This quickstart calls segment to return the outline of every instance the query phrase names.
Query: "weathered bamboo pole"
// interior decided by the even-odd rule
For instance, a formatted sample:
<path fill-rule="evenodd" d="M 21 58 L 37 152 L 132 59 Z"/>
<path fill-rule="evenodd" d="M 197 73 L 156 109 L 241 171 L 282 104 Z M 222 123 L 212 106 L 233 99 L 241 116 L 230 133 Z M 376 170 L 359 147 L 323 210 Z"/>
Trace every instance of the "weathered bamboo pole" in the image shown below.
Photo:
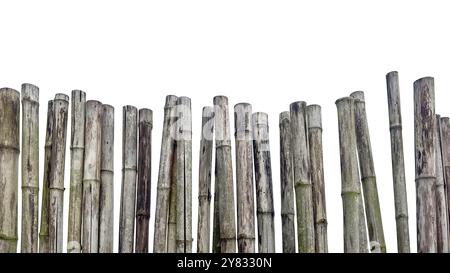
<path fill-rule="evenodd" d="M 49 249 L 48 229 L 48 225 L 49 193 L 49 182 L 50 164 L 52 145 L 53 123 L 54 112 L 54 108 L 53 100 L 48 101 L 47 115 L 46 132 L 44 154 L 43 175 L 41 205 L 41 211 L 39 237 L 39 253 L 48 253 Z"/>
<path fill-rule="evenodd" d="M 104 104 L 102 111 L 101 146 L 101 165 L 100 176 L 101 180 L 100 185 L 99 220 L 99 253 L 113 253 L 114 229 L 114 119 L 114 109 L 112 106 Z"/>
<path fill-rule="evenodd" d="M 306 102 L 295 102 L 290 104 L 291 134 L 291 140 L 294 174 L 294 184 L 296 196 L 297 214 L 298 250 L 301 253 L 315 253 L 315 239 L 313 206 L 312 187 L 309 172 L 309 154 L 306 123 Z"/>
<path fill-rule="evenodd" d="M 220 251 L 223 253 L 236 253 L 236 237 L 235 214 L 235 208 L 232 163 L 231 147 L 228 102 L 228 98 L 224 96 L 217 96 L 213 98 L 215 114 L 215 125 L 216 165 L 215 184 L 218 185 L 218 217 L 214 221 L 218 220 L 219 231 Z"/>
<path fill-rule="evenodd" d="M 83 253 L 98 253 L 99 240 L 98 238 L 99 232 L 99 215 L 100 193 L 100 181 L 101 159 L 101 144 L 103 107 L 101 102 L 90 100 L 86 102 L 86 117 L 85 140 L 84 166 L 83 177 L 83 192 L 82 215 L 83 228 L 82 229 L 82 249 Z"/>
<path fill-rule="evenodd" d="M 171 178 L 170 185 L 169 208 L 167 236 L 167 253 L 176 253 L 176 243 L 177 221 L 177 187 L 176 174 L 177 176 L 176 169 L 176 151 L 177 147 L 175 142 L 173 149 L 173 157 L 171 160 Z"/>
<path fill-rule="evenodd" d="M 396 224 L 397 234 L 397 248 L 399 253 L 410 253 L 410 248 L 408 215 L 407 195 L 405 173 L 403 147 L 402 124 L 401 111 L 400 94 L 398 74 L 395 70 L 386 75 L 389 118 L 391 142 L 391 154 L 394 190 Z"/>
<path fill-rule="evenodd" d="M 237 202 L 237 225 L 238 253 L 255 253 L 255 211 L 254 204 L 255 200 L 254 196 L 253 175 L 252 129 L 252 108 L 250 104 L 246 103 L 240 103 L 235 105 L 234 109 L 235 125 L 236 164 L 236 180 Z"/>
<path fill-rule="evenodd" d="M 215 183 L 214 193 L 213 214 L 213 243 L 212 241 L 213 246 L 212 247 L 213 253 L 221 253 L 220 231 L 219 206 L 219 187 L 218 183 Z M 214 172 L 216 178 L 217 176 L 217 164 L 215 164 L 215 167 Z M 215 157 L 215 162 L 217 159 L 217 154 Z"/>
<path fill-rule="evenodd" d="M 17 251 L 18 223 L 18 174 L 20 147 L 20 140 L 19 135 L 20 127 L 20 93 L 14 89 L 6 88 L 1 88 L 0 91 L 0 253 L 14 253 Z"/>
<path fill-rule="evenodd" d="M 71 158 L 70 181 L 69 213 L 68 220 L 68 232 L 67 253 L 80 253 L 81 251 L 82 204 L 83 184 L 84 148 L 85 128 L 85 110 L 86 96 L 85 92 L 78 90 L 73 90 L 71 96 Z"/>
<path fill-rule="evenodd" d="M 281 208 L 282 230 L 282 239 L 283 253 L 295 253 L 295 211 L 294 206 L 295 206 L 293 186 L 293 170 L 292 159 L 291 142 L 290 115 L 289 111 L 285 111 L 279 114 L 280 142 L 280 170 L 281 192 Z"/>
<path fill-rule="evenodd" d="M 450 215 L 450 189 L 449 185 L 450 177 L 450 119 L 447 117 L 442 117 L 440 120 L 440 132 L 441 136 L 442 154 L 444 181 L 446 190 L 447 206 L 447 211 L 448 209 L 447 215 Z M 449 227 L 449 233 L 450 231 L 450 225 Z"/>
<path fill-rule="evenodd" d="M 257 112 L 252 115 L 253 147 L 255 174 L 256 194 L 258 230 L 258 249 L 259 253 L 275 253 L 275 239 L 274 216 L 273 190 L 271 162 L 269 138 L 269 132 L 268 117 L 267 113 Z"/>
<path fill-rule="evenodd" d="M 318 253 L 328 253 L 327 232 L 327 221 L 326 210 L 325 189 L 324 174 L 323 157 L 322 134 L 322 128 L 321 107 L 318 105 L 309 105 L 306 110 L 307 114 L 308 140 L 309 145 L 310 163 L 311 181 L 313 189 L 314 218 L 315 240 L 315 251 Z"/>
<path fill-rule="evenodd" d="M 151 144 L 152 140 L 151 136 L 153 124 L 153 114 L 151 109 L 139 109 L 139 139 L 138 162 L 138 177 L 136 209 L 136 241 L 135 252 L 140 253 L 148 253 L 149 228 L 151 192 L 151 150 L 152 152 Z"/>
<path fill-rule="evenodd" d="M 212 156 L 214 127 L 214 109 L 211 107 L 204 107 L 202 110 L 202 129 L 200 145 L 199 166 L 199 179 L 198 200 L 199 204 L 198 211 L 197 244 L 197 253 L 210 253 L 210 213 L 211 191 Z"/>
<path fill-rule="evenodd" d="M 416 184 L 417 240 L 417 251 L 420 253 L 433 252 L 437 252 L 436 229 L 436 192 L 435 188 L 436 184 L 436 167 L 435 152 L 436 136 L 434 82 L 433 77 L 425 77 L 414 82 L 414 116 L 415 138 L 415 164 Z"/>
<path fill-rule="evenodd" d="M 358 185 L 360 194 L 358 198 L 359 200 L 359 240 L 360 248 L 359 252 L 362 253 L 367 253 L 369 252 L 368 239 L 368 232 L 366 222 L 366 216 L 365 212 L 363 196 L 361 182 Z M 381 253 L 381 249 L 378 244 L 374 243 L 376 244 L 373 244 L 373 252 L 376 253 L 377 249 L 380 249 Z M 358 171 L 358 181 L 361 181 L 360 177 Z"/>
<path fill-rule="evenodd" d="M 136 192 L 137 164 L 137 144 L 138 134 L 137 126 L 138 114 L 136 106 L 123 106 L 123 120 L 122 143 L 122 176 L 121 199 L 119 226 L 119 253 L 132 253 L 134 245 L 135 208 Z"/>
<path fill-rule="evenodd" d="M 344 97 L 336 101 L 338 117 L 340 152 L 341 177 L 342 185 L 342 190 L 341 194 L 343 203 L 344 229 L 344 252 L 349 253 L 356 253 L 360 251 L 359 233 L 360 227 L 360 214 L 359 203 L 360 191 L 358 169 L 356 141 L 354 105 L 354 100 L 349 97 Z"/>
<path fill-rule="evenodd" d="M 64 184 L 65 162 L 66 139 L 67 133 L 68 110 L 69 106 L 69 96 L 62 94 L 56 94 L 54 100 L 54 113 L 53 124 L 52 147 L 50 164 L 49 183 L 49 253 L 62 253 L 63 249 L 63 226 Z"/>
<path fill-rule="evenodd" d="M 39 188 L 39 88 L 31 84 L 22 84 L 22 160 L 21 164 L 22 186 L 22 214 L 21 237 L 21 253 L 38 253 L 38 242 Z"/>
<path fill-rule="evenodd" d="M 177 100 L 177 97 L 172 95 L 168 95 L 165 102 L 163 128 L 160 157 L 158 178 L 157 187 L 156 207 L 155 218 L 155 226 L 154 237 L 153 252 L 158 253 L 167 252 L 167 240 L 168 218 L 169 213 L 170 191 L 172 172 L 172 166 L 174 142 L 173 135 L 175 116 L 172 112 Z"/>

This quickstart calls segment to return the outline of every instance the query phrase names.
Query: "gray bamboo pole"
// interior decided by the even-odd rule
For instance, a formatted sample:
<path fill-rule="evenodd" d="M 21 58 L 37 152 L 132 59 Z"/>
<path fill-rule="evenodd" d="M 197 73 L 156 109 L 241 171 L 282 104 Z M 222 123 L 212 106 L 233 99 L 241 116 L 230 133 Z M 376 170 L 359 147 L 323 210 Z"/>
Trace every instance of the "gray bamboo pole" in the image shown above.
<path fill-rule="evenodd" d="M 152 140 L 151 135 L 153 124 L 153 114 L 151 109 L 139 109 L 139 138 L 138 161 L 138 181 L 137 190 L 136 213 L 136 241 L 135 252 L 142 253 L 148 253 L 149 228 L 151 192 L 151 153 L 152 149 L 151 144 Z"/>
<path fill-rule="evenodd" d="M 403 147 L 402 124 L 401 111 L 400 94 L 398 74 L 396 71 L 387 73 L 386 78 L 389 116 L 391 143 L 391 153 L 394 189 L 395 209 L 397 236 L 397 248 L 399 253 L 410 253 L 410 248 L 408 215 L 407 195 L 405 173 Z"/>
<path fill-rule="evenodd" d="M 54 113 L 53 124 L 52 147 L 50 164 L 49 183 L 49 253 L 62 253 L 63 249 L 63 226 L 64 184 L 65 162 L 66 141 L 69 101 L 69 96 L 62 94 L 56 94 L 54 100 Z"/>
<path fill-rule="evenodd" d="M 85 92 L 78 90 L 73 90 L 71 96 L 71 158 L 70 181 L 69 213 L 68 220 L 68 236 L 67 249 L 68 253 L 81 253 L 82 203 L 83 188 L 82 187 L 84 158 L 85 110 L 86 96 Z"/>
<path fill-rule="evenodd" d="M 434 79 L 430 77 L 425 77 L 414 82 L 414 116 L 415 138 L 415 162 L 416 184 L 417 240 L 417 251 L 420 253 L 433 252 L 437 252 L 436 229 L 436 199 L 435 201 L 436 192 L 435 188 L 436 184 L 436 178 L 435 141 L 436 135 L 434 89 Z"/>
<path fill-rule="evenodd" d="M 360 253 L 368 253 L 369 251 L 368 241 L 367 236 L 368 238 L 368 233 L 366 223 L 366 216 L 364 206 L 363 196 L 361 182 L 358 185 L 360 194 L 358 198 L 359 200 L 359 230 L 360 234 L 359 237 L 360 249 Z M 373 252 L 375 253 L 377 248 L 378 248 L 380 248 L 378 243 L 378 247 L 377 247 L 377 243 L 373 244 Z M 361 181 L 360 177 L 358 171 L 358 181 Z"/>
<path fill-rule="evenodd" d="M 31 84 L 22 84 L 22 161 L 21 165 L 22 171 L 22 214 L 21 237 L 21 253 L 38 253 L 38 242 L 39 188 L 39 88 Z"/>
<path fill-rule="evenodd" d="M 309 145 L 310 163 L 311 179 L 313 190 L 314 214 L 315 244 L 315 251 L 318 253 L 328 253 L 327 232 L 327 221 L 326 210 L 325 189 L 324 174 L 323 157 L 322 134 L 322 128 L 321 107 L 318 105 L 309 105 L 306 110 L 307 114 L 308 135 Z"/>
<path fill-rule="evenodd" d="M 168 95 L 165 102 L 163 128 L 160 157 L 158 178 L 157 187 L 156 207 L 155 216 L 155 226 L 154 237 L 153 252 L 158 253 L 167 252 L 167 235 L 170 195 L 170 191 L 172 172 L 172 164 L 174 143 L 173 136 L 173 126 L 175 119 L 173 112 L 173 109 L 177 101 L 177 97 L 172 95 Z"/>
<path fill-rule="evenodd" d="M 101 144 L 103 107 L 101 102 L 90 100 L 86 102 L 86 117 L 85 140 L 84 166 L 83 177 L 83 192 L 82 215 L 82 220 L 83 224 L 82 231 L 82 249 L 83 253 L 98 253 L 99 239 L 98 240 L 99 231 L 99 215 L 100 193 L 101 152 Z"/>
<path fill-rule="evenodd" d="M 259 253 L 275 253 L 275 238 L 273 194 L 271 160 L 270 152 L 269 135 L 268 115 L 265 113 L 257 112 L 252 115 L 253 143 L 253 147 L 255 174 L 256 194 L 258 230 L 258 249 Z"/>
<path fill-rule="evenodd" d="M 132 253 L 134 245 L 135 208 L 136 192 L 137 164 L 137 144 L 138 134 L 137 125 L 138 115 L 137 108 L 128 105 L 123 107 L 123 121 L 122 144 L 122 176 L 121 199 L 119 226 L 119 253 Z"/>
<path fill-rule="evenodd" d="M 291 144 L 293 156 L 294 180 L 294 184 L 296 196 L 297 214 L 298 249 L 300 253 L 315 253 L 315 239 L 312 188 L 309 172 L 309 154 L 306 123 L 306 102 L 295 102 L 290 105 L 291 133 Z"/>
<path fill-rule="evenodd" d="M 228 102 L 228 98 L 224 96 L 217 96 L 213 98 L 215 114 L 215 127 L 216 163 L 215 183 L 218 187 L 218 217 L 216 217 L 214 221 L 218 221 L 219 231 L 220 251 L 223 253 L 236 253 L 236 247 L 235 205 L 234 196 L 233 177 L 231 147 Z"/>
<path fill-rule="evenodd" d="M 447 210 L 448 210 L 447 215 L 450 215 L 450 189 L 449 185 L 450 177 L 450 119 L 447 117 L 442 117 L 440 120 L 440 130 L 441 136 L 442 154 L 443 168 L 445 188 L 446 186 Z M 449 229 L 450 232 L 450 226 Z"/>
<path fill-rule="evenodd" d="M 171 160 L 171 179 L 170 183 L 169 210 L 168 222 L 167 237 L 167 253 L 176 253 L 176 247 L 177 215 L 177 198 L 176 163 L 176 151 L 177 147 L 175 142 L 173 150 L 173 157 Z"/>
<path fill-rule="evenodd" d="M 199 165 L 199 179 L 198 200 L 199 204 L 198 213 L 197 242 L 197 253 L 210 253 L 210 213 L 211 191 L 211 182 L 212 160 L 214 125 L 214 109 L 211 107 L 204 107 L 202 111 L 202 130 L 200 146 Z"/>
<path fill-rule="evenodd" d="M 295 206 L 293 186 L 293 171 L 292 158 L 291 143 L 290 114 L 288 110 L 284 112 L 280 113 L 279 119 L 280 137 L 280 170 L 281 192 L 281 207 L 282 229 L 282 239 L 283 253 L 295 253 L 295 245 L 296 241 L 295 236 L 295 211 L 294 206 Z"/>
<path fill-rule="evenodd" d="M 340 152 L 342 190 L 341 194 L 343 203 L 344 229 L 344 251 L 347 253 L 355 253 L 360 252 L 360 244 L 359 240 L 360 234 L 360 206 L 360 185 L 358 171 L 356 135 L 355 128 L 354 100 L 349 97 L 344 97 L 336 101 L 338 117 Z"/>
<path fill-rule="evenodd" d="M 1 88 L 0 91 L 0 253 L 14 253 L 17 251 L 18 223 L 18 174 L 20 147 L 19 130 L 20 132 L 20 93 L 14 89 L 6 88 Z"/>
<path fill-rule="evenodd" d="M 112 106 L 104 104 L 102 111 L 101 146 L 101 165 L 100 176 L 101 180 L 100 185 L 99 220 L 99 253 L 113 253 L 114 229 L 114 109 Z"/>
<path fill-rule="evenodd" d="M 218 183 L 215 183 L 214 193 L 213 214 L 213 245 L 212 247 L 213 253 L 221 253 L 220 231 L 219 206 L 219 187 Z M 215 164 L 215 168 L 214 170 L 215 178 L 217 175 L 217 164 Z M 217 154 L 214 159 L 217 160 Z"/>
<path fill-rule="evenodd" d="M 48 229 L 48 225 L 49 193 L 49 182 L 50 164 L 52 145 L 53 124 L 54 112 L 54 107 L 53 100 L 48 101 L 47 116 L 46 132 L 44 154 L 43 175 L 41 205 L 41 212 L 39 238 L 39 253 L 48 253 L 49 249 Z"/>

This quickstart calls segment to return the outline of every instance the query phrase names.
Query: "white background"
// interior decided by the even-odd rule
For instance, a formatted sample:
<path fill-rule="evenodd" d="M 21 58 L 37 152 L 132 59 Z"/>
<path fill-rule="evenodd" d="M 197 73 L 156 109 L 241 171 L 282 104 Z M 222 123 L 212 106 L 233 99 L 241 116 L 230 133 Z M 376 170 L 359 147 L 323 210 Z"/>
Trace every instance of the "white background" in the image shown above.
<path fill-rule="evenodd" d="M 434 76 L 436 84 L 436 112 L 447 116 L 450 55 L 448 1 L 314 1 L 168 1 L 35 1 L 1 0 L 0 5 L 0 85 L 20 89 L 21 83 L 28 82 L 40 86 L 40 114 L 41 180 L 47 102 L 57 92 L 69 93 L 74 89 L 86 90 L 88 99 L 96 99 L 114 106 L 116 110 L 115 149 L 115 252 L 117 248 L 121 173 L 121 130 L 122 106 L 126 104 L 151 108 L 154 112 L 150 246 L 152 246 L 157 176 L 165 94 L 191 96 L 193 111 L 193 206 L 194 239 L 196 234 L 197 210 L 198 157 L 202 106 L 212 105 L 213 95 L 229 96 L 230 110 L 237 102 L 250 102 L 255 110 L 269 113 L 275 206 L 276 250 L 281 252 L 278 115 L 294 101 L 301 100 L 322 105 L 325 174 L 329 248 L 330 252 L 343 252 L 343 233 L 339 149 L 335 100 L 357 90 L 366 91 L 366 103 L 387 247 L 389 252 L 397 252 L 385 74 L 392 70 L 399 70 L 403 119 L 405 156 L 410 222 L 411 250 L 416 251 L 413 121 L 413 81 L 424 76 Z M 70 129 L 69 123 L 66 162 L 65 189 L 69 188 Z M 67 211 L 65 215 L 64 245 L 67 237 Z M 65 190 L 65 205 L 67 209 L 69 192 Z"/>

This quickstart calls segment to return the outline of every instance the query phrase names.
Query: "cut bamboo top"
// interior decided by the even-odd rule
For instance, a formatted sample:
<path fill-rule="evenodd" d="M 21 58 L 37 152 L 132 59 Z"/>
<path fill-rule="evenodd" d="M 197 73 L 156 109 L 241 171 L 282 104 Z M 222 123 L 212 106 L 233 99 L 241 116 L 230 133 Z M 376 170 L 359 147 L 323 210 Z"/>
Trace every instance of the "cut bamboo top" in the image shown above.
<path fill-rule="evenodd" d="M 393 71 L 386 74 L 386 75 L 388 102 L 390 129 L 397 127 L 401 127 L 402 122 L 401 113 L 400 93 L 399 84 L 398 71 Z"/>
<path fill-rule="evenodd" d="M 191 125 L 192 127 L 191 120 L 191 99 L 187 97 L 181 96 L 182 97 L 178 97 L 177 104 L 176 102 L 178 109 L 177 107 L 178 122 L 180 122 L 180 130 L 181 131 L 177 132 L 181 138 L 177 138 L 177 140 L 191 140 L 192 130 Z"/>
<path fill-rule="evenodd" d="M 114 170 L 114 138 L 114 107 L 110 105 L 103 104 L 102 109 L 103 107 L 102 126 L 102 157 L 108 160 L 101 160 L 101 171 L 108 171 L 113 172 Z"/>
<path fill-rule="evenodd" d="M 69 102 L 69 96 L 65 94 L 59 93 L 58 92 L 55 96 L 54 101 L 56 101 L 60 100 L 65 102 Z"/>
<path fill-rule="evenodd" d="M 318 129 L 322 130 L 321 107 L 320 106 L 320 105 L 315 104 L 313 105 L 308 105 L 307 108 L 307 113 L 308 129 Z"/>
<path fill-rule="evenodd" d="M 153 111 L 149 109 L 145 108 L 143 108 L 139 110 L 139 122 L 142 122 L 146 123 L 151 127 L 149 128 L 153 128 Z"/>
<path fill-rule="evenodd" d="M 0 108 L 0 121 L 2 121 L 2 130 L 0 130 L 0 148 L 10 148 L 19 151 L 20 147 L 19 138 L 19 129 L 20 119 L 19 115 L 20 111 L 20 93 L 14 89 L 8 88 L 0 88 L 0 97 L 2 108 Z M 4 121 L 5 117 L 16 117 L 12 120 L 5 120 Z"/>
<path fill-rule="evenodd" d="M 176 105 L 176 104 L 178 97 L 174 95 L 168 95 L 166 96 L 165 107 L 163 108 L 168 109 L 169 109 Z"/>
<path fill-rule="evenodd" d="M 133 106 L 128 105 L 123 107 L 123 141 L 122 145 L 123 157 L 123 169 L 137 170 L 137 156 L 136 152 L 137 146 L 137 117 L 138 113 L 137 108 Z"/>
<path fill-rule="evenodd" d="M 103 110 L 101 102 L 92 100 L 86 101 L 86 124 L 85 141 L 87 149 L 85 151 L 84 168 L 84 172 L 83 179 L 85 180 L 100 181 L 100 167 L 101 141 L 101 127 Z"/>
<path fill-rule="evenodd" d="M 215 113 L 215 120 L 216 124 L 221 124 L 220 126 L 216 126 L 215 134 L 216 140 L 216 148 L 219 148 L 223 146 L 231 146 L 230 133 L 229 117 L 228 106 L 228 98 L 225 96 L 216 96 L 213 100 L 214 107 Z"/>
<path fill-rule="evenodd" d="M 235 116 L 235 137 L 239 140 L 250 140 L 251 127 L 251 123 L 250 121 L 252 112 L 252 108 L 250 104 L 248 103 L 239 103 L 234 106 Z M 238 118 L 241 117 L 243 118 Z"/>
<path fill-rule="evenodd" d="M 32 101 L 30 102 L 39 104 L 39 88 L 33 84 L 25 83 L 23 84 L 22 85 L 22 99 L 25 100 Z"/>
<path fill-rule="evenodd" d="M 83 149 L 84 147 L 85 115 L 85 109 L 86 95 L 84 91 L 78 90 L 73 90 L 71 94 L 72 96 L 72 110 L 71 121 L 72 119 L 71 128 L 71 148 L 74 149 L 79 148 Z"/>
<path fill-rule="evenodd" d="M 355 91 L 350 94 L 350 98 L 351 96 L 355 101 L 356 102 L 360 102 L 365 103 L 365 99 L 364 92 L 362 91 Z"/>

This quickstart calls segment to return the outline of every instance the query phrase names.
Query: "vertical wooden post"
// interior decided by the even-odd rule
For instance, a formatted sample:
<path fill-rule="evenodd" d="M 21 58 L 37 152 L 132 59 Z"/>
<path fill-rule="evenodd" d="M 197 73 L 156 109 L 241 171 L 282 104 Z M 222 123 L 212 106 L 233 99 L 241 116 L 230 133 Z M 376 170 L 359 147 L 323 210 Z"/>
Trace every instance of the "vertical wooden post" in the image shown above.
<path fill-rule="evenodd" d="M 149 228 L 151 192 L 151 154 L 152 150 L 151 145 L 152 140 L 151 135 L 153 124 L 153 114 L 151 109 L 139 109 L 139 138 L 138 161 L 138 181 L 137 190 L 136 213 L 136 241 L 135 252 L 140 253 L 148 253 Z"/>
<path fill-rule="evenodd" d="M 450 119 L 447 117 L 442 117 L 440 120 L 440 129 L 441 139 L 442 157 L 443 165 L 444 181 L 446 190 L 447 206 L 447 211 L 448 209 L 447 215 L 450 215 L 450 189 L 449 185 L 450 179 Z M 450 233 L 450 226 L 449 231 Z"/>
<path fill-rule="evenodd" d="M 407 195 L 404 162 L 403 144 L 401 111 L 400 94 L 398 74 L 395 70 L 386 75 L 389 118 L 391 142 L 391 154 L 393 177 L 396 221 L 397 237 L 397 247 L 399 253 L 410 253 L 410 248 L 408 215 Z"/>
<path fill-rule="evenodd" d="M 315 239 L 312 188 L 309 170 L 309 154 L 306 123 L 306 102 L 295 102 L 290 105 L 291 133 L 291 144 L 293 156 L 294 178 L 294 184 L 296 196 L 297 214 L 298 248 L 299 253 L 315 253 Z"/>
<path fill-rule="evenodd" d="M 19 137 L 20 125 L 20 93 L 14 89 L 6 88 L 1 88 L 0 91 L 0 253 L 15 253 L 17 249 L 18 230 L 17 226 L 18 222 L 18 172 L 20 148 L 20 141 Z"/>
<path fill-rule="evenodd" d="M 425 77 L 414 82 L 414 116 L 415 138 L 415 164 L 417 205 L 416 203 L 417 221 L 417 249 L 419 253 L 433 252 L 437 252 L 436 229 L 436 192 L 435 188 L 436 184 L 436 167 L 435 152 L 436 136 L 434 83 L 434 79 L 430 77 Z"/>
<path fill-rule="evenodd" d="M 39 88 L 31 84 L 22 84 L 22 160 L 21 164 L 22 186 L 22 214 L 21 237 L 21 253 L 38 253 L 38 242 L 39 188 Z"/>

